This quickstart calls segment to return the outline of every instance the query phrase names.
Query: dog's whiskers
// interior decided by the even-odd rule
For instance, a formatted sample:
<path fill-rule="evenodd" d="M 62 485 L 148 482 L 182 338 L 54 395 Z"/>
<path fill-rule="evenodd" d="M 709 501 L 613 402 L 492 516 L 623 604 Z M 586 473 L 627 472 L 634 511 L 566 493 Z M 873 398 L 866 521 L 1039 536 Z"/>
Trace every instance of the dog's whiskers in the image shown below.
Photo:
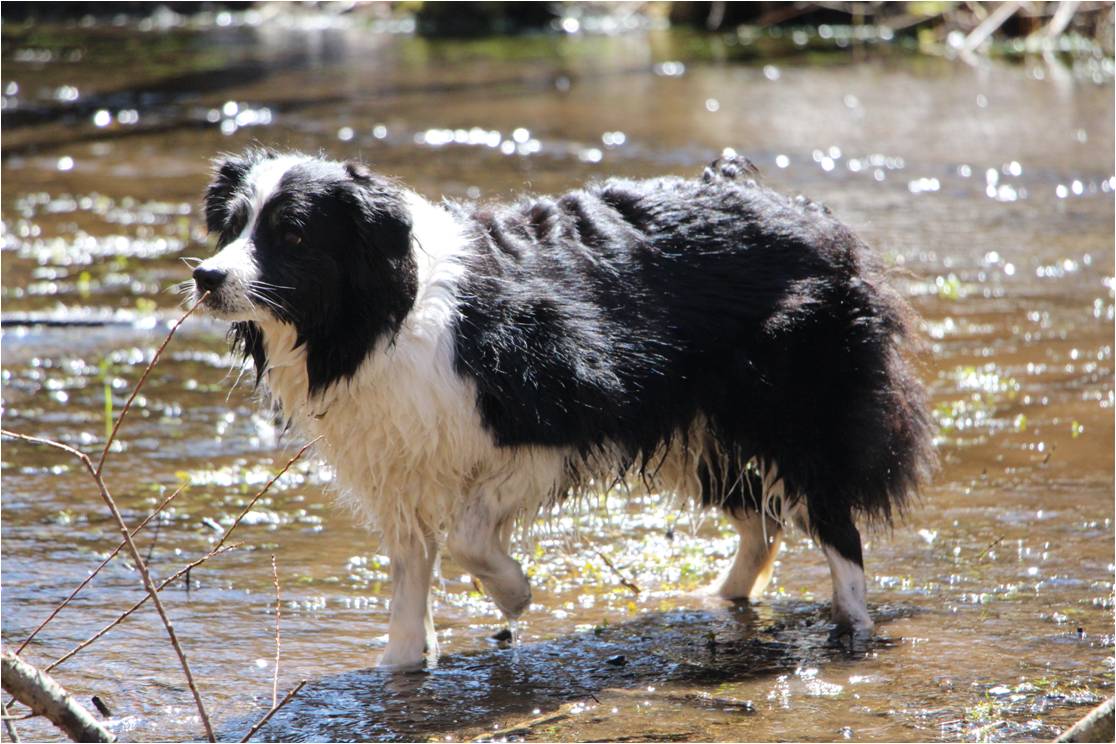
<path fill-rule="evenodd" d="M 274 284 L 260 280 L 253 280 L 250 284 L 254 287 L 266 289 L 284 289 L 293 290 L 297 288 L 291 286 Z"/>
<path fill-rule="evenodd" d="M 276 298 L 269 296 L 262 290 L 253 285 L 247 289 L 248 297 L 253 300 L 257 300 L 276 311 L 280 316 L 286 316 L 286 310 L 280 302 Z"/>

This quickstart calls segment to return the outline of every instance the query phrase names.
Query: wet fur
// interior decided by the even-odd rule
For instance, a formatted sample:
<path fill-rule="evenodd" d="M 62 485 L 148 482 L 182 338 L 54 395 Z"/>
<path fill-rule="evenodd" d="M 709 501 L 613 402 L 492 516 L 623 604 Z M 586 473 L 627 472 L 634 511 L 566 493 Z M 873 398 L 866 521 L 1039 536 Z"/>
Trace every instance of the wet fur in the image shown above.
<path fill-rule="evenodd" d="M 232 295 L 239 284 L 218 293 L 208 302 L 233 322 L 232 335 L 288 418 L 307 435 L 320 435 L 348 501 L 372 525 L 383 531 L 390 549 L 429 570 L 425 558 L 443 542 L 475 574 L 482 574 L 497 603 L 511 617 L 530 600 L 517 565 L 505 556 L 514 521 L 531 521 L 540 509 L 577 493 L 623 483 L 653 491 L 675 491 L 743 517 L 754 511 L 794 514 L 828 552 L 835 578 L 863 564 L 855 519 L 888 520 L 935 467 L 924 391 L 906 358 L 916 342 L 910 307 L 889 287 L 870 250 L 825 209 L 808 201 L 787 199 L 754 181 L 754 168 L 742 159 L 715 163 L 699 179 L 611 179 L 557 197 L 530 197 L 508 205 L 432 204 L 362 166 L 261 151 L 225 158 L 205 196 L 208 226 L 224 249 L 210 265 L 230 268 L 247 252 L 253 265 L 229 270 L 269 288 L 249 309 Z M 303 237 L 297 248 L 280 245 L 291 229 Z M 410 659 L 417 641 L 388 656 Z M 425 614 L 410 593 L 397 601 Z"/>

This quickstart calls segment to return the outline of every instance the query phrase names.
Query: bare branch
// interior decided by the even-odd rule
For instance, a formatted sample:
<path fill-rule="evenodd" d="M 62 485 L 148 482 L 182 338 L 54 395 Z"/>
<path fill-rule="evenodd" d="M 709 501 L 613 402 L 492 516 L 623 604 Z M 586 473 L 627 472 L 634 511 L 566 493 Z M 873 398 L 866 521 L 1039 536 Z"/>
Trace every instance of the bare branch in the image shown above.
<path fill-rule="evenodd" d="M 283 700 L 269 710 L 248 732 L 241 740 L 241 742 L 247 742 L 285 705 L 296 696 L 307 683 L 307 680 L 301 680 L 297 686 L 287 693 Z"/>
<path fill-rule="evenodd" d="M 3 652 L 0 656 L 0 665 L 3 689 L 36 713 L 44 716 L 59 728 L 74 741 L 89 742 L 115 742 L 115 737 L 97 721 L 89 711 L 75 701 L 71 695 L 48 675 L 9 652 Z"/>
<path fill-rule="evenodd" d="M 186 655 L 179 641 L 173 625 L 158 595 L 162 588 L 182 574 L 221 551 L 228 538 L 255 504 L 271 487 L 320 437 L 304 445 L 264 487 L 252 498 L 206 556 L 182 570 L 156 587 L 151 577 L 147 564 L 132 538 L 155 514 L 150 515 L 135 531 L 129 529 L 102 476 L 107 456 L 122 424 L 136 397 L 176 331 L 205 298 L 204 294 L 173 325 L 134 387 L 106 441 L 98 462 L 94 465 L 90 457 L 77 449 L 56 441 L 0 429 L 1 434 L 32 443 L 55 447 L 77 457 L 83 464 L 97 486 L 101 497 L 110 511 L 119 528 L 123 538 L 122 545 L 127 548 L 141 577 L 147 596 L 92 637 L 50 665 L 47 669 L 52 669 L 82 650 L 139 608 L 147 598 L 151 599 L 166 631 L 169 640 L 177 656 L 209 740 L 216 740 L 205 706 L 193 677 Z M 121 548 L 118 547 L 86 581 L 82 582 L 61 605 L 52 612 L 20 647 L 20 651 L 65 606 L 81 591 Z M 277 695 L 278 655 L 278 608 L 277 604 L 277 653 L 275 677 L 273 684 L 273 703 Z"/>
<path fill-rule="evenodd" d="M 122 622 L 141 607 L 150 599 L 150 595 L 145 594 L 140 600 L 104 627 L 44 668 L 45 671 L 51 671 L 93 643 Z M 161 591 L 167 586 L 178 580 L 192 569 L 202 564 L 214 556 L 233 550 L 241 546 L 239 542 L 212 551 L 200 558 L 186 565 L 158 585 L 157 591 Z"/>
<path fill-rule="evenodd" d="M 26 441 L 55 447 L 71 453 L 79 459 L 90 474 L 98 489 L 102 499 L 108 507 L 122 534 L 124 542 L 135 563 L 142 580 L 144 587 L 154 604 L 177 656 L 192 694 L 201 719 L 210 741 L 215 741 L 215 736 L 199 692 L 194 682 L 187 658 L 178 640 L 174 628 L 158 596 L 158 590 L 154 585 L 142 556 L 133 541 L 127 525 L 97 468 L 86 454 L 57 441 L 0 430 L 1 433 Z"/>
<path fill-rule="evenodd" d="M 238 547 L 238 545 L 224 546 L 228 538 L 255 504 L 272 486 L 320 437 L 318 437 L 301 448 L 261 490 L 257 492 L 219 539 L 215 546 L 204 556 L 185 566 L 159 584 L 157 591 L 159 591 L 188 573 L 192 569 L 205 562 L 216 555 Z M 47 666 L 46 671 L 54 669 L 93 643 L 141 607 L 151 597 L 145 596 L 131 607 L 96 633 Z"/>
<path fill-rule="evenodd" d="M 264 487 L 253 496 L 216 543 L 214 550 L 221 547 L 247 514 L 254 506 L 262 496 L 266 494 L 277 480 L 288 471 L 291 466 L 301 458 L 309 448 L 320 440 L 323 436 L 319 436 L 306 444 L 266 483 Z"/>
<path fill-rule="evenodd" d="M 1014 14 L 1019 10 L 1023 3 L 1017 0 L 1008 0 L 997 5 L 994 11 L 977 26 L 965 39 L 961 49 L 961 56 L 971 62 L 975 50 Z"/>
<path fill-rule="evenodd" d="M 165 338 L 154 354 L 152 359 L 133 388 L 131 393 L 115 423 L 101 453 L 94 472 L 99 477 L 102 473 L 105 461 L 118 431 L 140 390 L 146 381 L 151 371 L 158 362 L 163 352 L 179 327 L 200 305 L 206 298 L 210 292 L 206 292 L 173 324 Z"/>
<path fill-rule="evenodd" d="M 143 582 L 144 587 L 148 593 L 163 624 L 171 644 L 178 658 L 188 685 L 194 698 L 198 711 L 209 740 L 213 743 L 216 739 L 201 697 L 193 678 L 186 655 L 179 642 L 172 623 L 158 595 L 158 590 L 151 579 L 148 568 L 132 538 L 127 526 L 103 479 L 88 457 L 83 455 L 82 460 L 99 488 L 101 496 L 110 510 L 118 526 Z"/>
<path fill-rule="evenodd" d="M 277 704 L 277 696 L 280 658 L 281 651 L 280 636 L 281 602 L 279 578 L 278 577 L 276 556 L 272 554 L 271 558 L 273 578 L 273 582 L 275 589 L 275 659 L 273 673 L 272 703 L 273 709 Z"/>
<path fill-rule="evenodd" d="M 10 739 L 16 744 L 20 744 L 21 740 L 15 726 L 14 721 L 23 716 L 13 716 L 9 715 L 7 704 L 0 700 L 0 712 L 3 716 L 3 722 L 5 730 L 7 731 Z"/>
<path fill-rule="evenodd" d="M 77 449 L 58 441 L 24 434 L 5 429 L 0 429 L 0 435 L 9 437 L 35 444 L 50 446 L 64 451 L 80 459 L 88 457 L 84 453 Z"/>
<path fill-rule="evenodd" d="M 617 576 L 620 583 L 635 594 L 640 594 L 641 590 L 639 586 L 625 576 L 612 562 L 605 554 L 598 550 L 593 550 L 596 554 Z"/>
<path fill-rule="evenodd" d="M 58 605 L 52 611 L 29 635 L 20 645 L 15 653 L 20 654 L 42 629 L 54 619 L 98 574 L 127 544 L 122 540 L 111 553 Z M 186 488 L 185 483 L 165 499 L 136 527 L 130 532 L 133 537 L 137 534 L 176 497 Z"/>

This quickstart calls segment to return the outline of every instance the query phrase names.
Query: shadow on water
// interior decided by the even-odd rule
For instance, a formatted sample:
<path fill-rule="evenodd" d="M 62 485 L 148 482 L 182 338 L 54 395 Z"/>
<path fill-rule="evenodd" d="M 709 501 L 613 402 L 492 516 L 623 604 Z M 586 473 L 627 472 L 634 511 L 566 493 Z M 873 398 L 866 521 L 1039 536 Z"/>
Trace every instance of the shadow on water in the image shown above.
<path fill-rule="evenodd" d="M 838 659 L 855 660 L 894 643 L 886 638 L 875 638 L 866 646 L 851 648 L 847 642 L 830 638 L 827 607 L 816 604 L 798 604 L 781 607 L 773 623 L 765 622 L 747 602 L 720 611 L 680 610 L 645 615 L 628 623 L 604 626 L 547 641 L 511 647 L 504 644 L 481 652 L 443 655 L 434 669 L 392 674 L 368 668 L 313 680 L 255 736 L 258 741 L 331 741 L 350 740 L 411 741 L 443 736 L 477 736 L 574 700 L 598 700 L 600 694 L 663 687 L 669 700 L 699 710 L 710 706 L 735 713 L 754 713 L 751 701 L 715 698 L 706 695 L 668 694 L 669 688 L 708 687 L 740 681 L 780 675 L 803 667 L 823 665 Z M 876 618 L 882 624 L 917 612 L 910 607 L 881 607 Z M 226 722 L 223 738 L 248 729 L 253 719 L 245 718 Z"/>

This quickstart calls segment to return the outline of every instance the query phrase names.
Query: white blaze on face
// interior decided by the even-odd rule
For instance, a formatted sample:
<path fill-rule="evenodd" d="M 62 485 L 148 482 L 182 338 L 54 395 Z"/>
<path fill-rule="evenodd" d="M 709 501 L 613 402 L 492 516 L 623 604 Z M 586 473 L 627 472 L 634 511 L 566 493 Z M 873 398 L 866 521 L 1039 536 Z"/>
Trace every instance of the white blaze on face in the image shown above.
<path fill-rule="evenodd" d="M 309 159 L 301 156 L 282 156 L 262 161 L 253 167 L 245 177 L 243 185 L 232 198 L 234 202 L 242 202 L 248 213 L 245 225 L 238 236 L 223 247 L 218 253 L 202 262 L 197 269 L 223 271 L 227 276 L 222 286 L 211 295 L 207 303 L 217 315 L 234 320 L 253 320 L 260 311 L 251 298 L 252 283 L 259 280 L 259 268 L 255 259 L 255 246 L 252 238 L 260 212 L 270 197 L 275 193 L 284 174 L 292 167 Z"/>

